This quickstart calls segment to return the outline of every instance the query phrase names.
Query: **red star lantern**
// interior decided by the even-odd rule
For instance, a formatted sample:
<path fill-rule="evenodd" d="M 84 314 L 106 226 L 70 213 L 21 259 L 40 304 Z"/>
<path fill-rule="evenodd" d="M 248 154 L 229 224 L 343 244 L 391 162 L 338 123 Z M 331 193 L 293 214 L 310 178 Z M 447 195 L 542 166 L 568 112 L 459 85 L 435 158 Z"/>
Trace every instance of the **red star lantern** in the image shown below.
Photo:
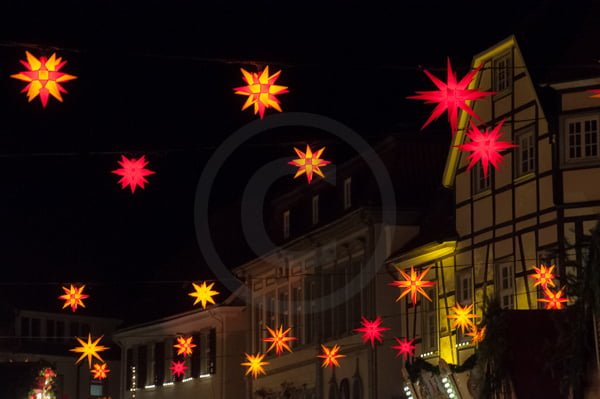
<path fill-rule="evenodd" d="M 76 287 L 71 284 L 69 288 L 63 286 L 62 288 L 65 293 L 57 298 L 64 300 L 65 304 L 63 306 L 63 310 L 70 305 L 72 312 L 76 311 L 78 306 L 85 307 L 83 300 L 90 296 L 82 293 L 86 285 L 79 286 L 81 287 Z"/>
<path fill-rule="evenodd" d="M 270 347 L 266 350 L 269 352 L 274 348 L 278 357 L 283 353 L 284 349 L 288 351 L 288 352 L 292 352 L 292 350 L 288 344 L 288 342 L 298 339 L 287 335 L 291 332 L 291 328 L 286 329 L 288 330 L 283 331 L 283 326 L 281 326 L 277 329 L 273 330 L 267 326 L 266 327 L 271 337 L 263 338 L 263 342 L 271 343 Z"/>
<path fill-rule="evenodd" d="M 332 162 L 321 159 L 320 158 L 325 148 L 325 146 L 313 154 L 311 147 L 307 145 L 305 153 L 294 147 L 294 149 L 299 158 L 288 163 L 299 168 L 294 177 L 295 179 L 305 173 L 309 184 L 310 184 L 314 173 L 324 178 L 324 175 L 320 168 L 329 164 Z"/>
<path fill-rule="evenodd" d="M 183 338 L 185 337 L 178 337 L 177 340 L 177 344 L 173 347 L 178 350 L 177 355 L 182 355 L 185 357 L 192 354 L 193 348 L 197 346 L 198 345 L 193 344 L 192 341 L 193 337 Z"/>
<path fill-rule="evenodd" d="M 331 348 L 321 345 L 323 353 L 317 357 L 324 359 L 321 367 L 340 367 L 339 359 L 347 356 L 339 354 L 340 348 L 337 344 Z"/>
<path fill-rule="evenodd" d="M 564 309 L 565 305 L 563 304 L 568 302 L 568 298 L 564 297 L 564 287 L 556 292 L 553 292 L 545 287 L 544 291 L 545 297 L 546 298 L 538 299 L 538 302 L 542 302 L 546 303 L 546 309 L 552 309 L 559 310 Z"/>
<path fill-rule="evenodd" d="M 54 52 L 50 58 L 43 56 L 38 59 L 30 53 L 26 51 L 26 55 L 27 61 L 19 61 L 28 70 L 11 75 L 11 77 L 28 83 L 22 92 L 27 92 L 28 101 L 30 102 L 38 96 L 39 96 L 44 109 L 47 105 L 50 95 L 61 102 L 63 101 L 61 93 L 68 93 L 60 84 L 78 78 L 60 71 L 66 63 L 61 57 L 57 57 Z"/>
<path fill-rule="evenodd" d="M 509 148 L 518 147 L 518 145 L 508 142 L 497 141 L 501 134 L 500 130 L 504 122 L 504 120 L 490 131 L 487 129 L 483 133 L 471 120 L 471 130 L 465 134 L 470 138 L 470 142 L 457 146 L 462 152 L 472 152 L 468 157 L 471 161 L 466 170 L 470 169 L 479 161 L 481 161 L 484 176 L 487 177 L 489 164 L 491 163 L 493 167 L 497 169 L 503 157 L 500 153 L 501 151 Z"/>
<path fill-rule="evenodd" d="M 94 364 L 94 366 L 92 370 L 90 370 L 93 375 L 93 378 L 97 380 L 102 380 L 107 378 L 107 374 L 111 371 L 107 368 L 107 366 L 106 362 L 102 364 Z"/>
<path fill-rule="evenodd" d="M 150 163 L 146 161 L 144 156 L 138 159 L 133 158 L 129 159 L 122 154 L 122 160 L 117 162 L 122 167 L 111 172 L 123 177 L 119 181 L 123 190 L 129 186 L 133 194 L 137 187 L 144 189 L 144 184 L 149 183 L 145 177 L 154 174 L 155 172 L 144 168 Z"/>
<path fill-rule="evenodd" d="M 172 364 L 170 368 L 171 371 L 173 376 L 178 377 L 183 376 L 188 368 L 185 364 L 184 361 L 171 361 Z"/>
<path fill-rule="evenodd" d="M 395 339 L 398 345 L 391 347 L 397 350 L 396 357 L 403 356 L 404 361 L 406 361 L 408 357 L 414 356 L 414 352 L 416 347 L 413 343 L 414 340 L 408 340 L 405 338 L 402 339 L 396 338 Z"/>
<path fill-rule="evenodd" d="M 423 129 L 429 124 L 438 118 L 447 110 L 453 136 L 457 131 L 458 110 L 460 109 L 467 113 L 472 117 L 479 120 L 479 118 L 470 106 L 470 102 L 477 100 L 495 93 L 491 92 L 484 92 L 477 89 L 470 89 L 469 86 L 481 68 L 481 66 L 471 71 L 458 82 L 457 77 L 452 69 L 449 57 L 447 64 L 447 83 L 443 82 L 426 70 L 423 71 L 437 87 L 437 91 L 418 91 L 417 95 L 408 97 L 410 99 L 424 100 L 426 104 L 435 103 L 439 104 L 434 109 L 429 117 L 421 129 Z"/>
<path fill-rule="evenodd" d="M 381 327 L 382 320 L 380 316 L 377 316 L 376 320 L 370 321 L 363 316 L 361 323 L 363 327 L 355 329 L 354 331 L 360 332 L 363 334 L 362 339 L 364 343 L 371 342 L 372 347 L 374 348 L 376 339 L 380 343 L 382 343 L 383 333 L 381 332 L 390 330 L 390 328 Z"/>
<path fill-rule="evenodd" d="M 260 74 L 256 73 L 251 73 L 243 69 L 241 71 L 243 75 L 243 79 L 247 85 L 235 88 L 235 94 L 244 95 L 248 97 L 242 108 L 242 111 L 253 105 L 254 109 L 254 114 L 259 114 L 262 119 L 267 108 L 273 108 L 280 112 L 282 111 L 279 100 L 275 96 L 289 92 L 286 86 L 274 85 L 281 73 L 281 70 L 269 77 L 269 67 L 267 66 Z"/>
<path fill-rule="evenodd" d="M 413 304 L 416 304 L 417 293 L 419 293 L 430 301 L 432 301 L 423 288 L 428 287 L 432 287 L 436 282 L 424 281 L 422 280 L 427 274 L 433 266 L 430 266 L 418 275 L 413 266 L 411 266 L 410 275 L 398 268 L 397 269 L 405 280 L 395 281 L 388 285 L 396 286 L 400 288 L 404 288 L 404 290 L 396 300 L 397 301 L 410 293 L 411 300 Z"/>
<path fill-rule="evenodd" d="M 555 287 L 553 280 L 555 276 L 552 272 L 555 266 L 554 264 L 548 268 L 544 265 L 540 265 L 540 269 L 534 266 L 533 268 L 536 273 L 528 276 L 535 279 L 534 287 L 539 285 L 544 289 L 549 285 Z"/>

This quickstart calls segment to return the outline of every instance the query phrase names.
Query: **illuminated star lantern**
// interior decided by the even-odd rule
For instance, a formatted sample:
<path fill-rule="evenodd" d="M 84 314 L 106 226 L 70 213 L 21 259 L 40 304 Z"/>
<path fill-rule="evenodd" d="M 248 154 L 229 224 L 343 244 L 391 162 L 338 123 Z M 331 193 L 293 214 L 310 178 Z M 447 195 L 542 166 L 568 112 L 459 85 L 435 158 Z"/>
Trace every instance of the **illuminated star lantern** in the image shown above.
<path fill-rule="evenodd" d="M 60 299 L 65 300 L 65 304 L 63 306 L 63 310 L 70 305 L 72 312 L 76 311 L 78 306 L 85 308 L 85 306 L 82 300 L 87 298 L 90 296 L 82 293 L 86 285 L 83 285 L 77 288 L 71 284 L 70 288 L 62 287 L 65 293 L 65 294 L 58 297 Z"/>
<path fill-rule="evenodd" d="M 596 89 L 592 90 L 590 90 L 588 91 L 595 94 L 590 97 L 591 98 L 600 98 L 600 89 Z"/>
<path fill-rule="evenodd" d="M 332 162 L 321 159 L 320 158 L 325 148 L 325 146 L 313 154 L 311 147 L 307 145 L 305 153 L 294 147 L 294 149 L 299 158 L 288 163 L 299 168 L 294 177 L 295 179 L 305 173 L 309 184 L 311 183 L 314 173 L 324 178 L 324 175 L 320 168 L 331 163 Z"/>
<path fill-rule="evenodd" d="M 172 364 L 170 368 L 171 371 L 173 376 L 178 377 L 183 376 L 188 368 L 185 364 L 184 361 L 171 361 Z"/>
<path fill-rule="evenodd" d="M 253 374 L 252 375 L 255 380 L 261 374 L 266 375 L 266 373 L 263 366 L 267 365 L 270 363 L 263 361 L 265 355 L 258 353 L 259 354 L 253 355 L 245 354 L 246 358 L 246 362 L 241 363 L 242 366 L 246 366 L 247 368 L 245 375 Z"/>
<path fill-rule="evenodd" d="M 404 288 L 404 290 L 396 300 L 397 301 L 410 293 L 411 300 L 413 304 L 416 304 L 417 293 L 419 293 L 429 300 L 432 301 L 423 288 L 433 286 L 436 282 L 426 281 L 422 281 L 432 267 L 430 266 L 418 275 L 417 273 L 411 265 L 410 275 L 398 268 L 397 269 L 405 280 L 395 281 L 389 284 L 400 288 Z"/>
<path fill-rule="evenodd" d="M 102 363 L 104 364 L 94 364 L 93 370 L 89 370 L 93 373 L 93 378 L 97 380 L 102 380 L 107 378 L 107 374 L 111 371 L 107 368 L 107 363 Z"/>
<path fill-rule="evenodd" d="M 561 310 L 566 306 L 563 304 L 568 302 L 568 298 L 562 296 L 564 296 L 563 288 L 557 291 L 558 292 L 553 292 L 545 287 L 544 292 L 546 298 L 538 299 L 539 302 L 546 302 L 546 309 L 550 309 Z"/>
<path fill-rule="evenodd" d="M 339 360 L 341 358 L 346 357 L 346 355 L 339 354 L 340 348 L 337 344 L 331 348 L 321 345 L 323 353 L 317 357 L 324 359 L 322 363 L 322 367 L 340 367 Z"/>
<path fill-rule="evenodd" d="M 122 189 L 124 189 L 129 186 L 133 194 L 137 187 L 144 189 L 144 184 L 148 183 L 148 180 L 144 177 L 154 174 L 155 172 L 145 168 L 149 162 L 145 160 L 145 155 L 138 159 L 133 158 L 129 159 L 122 154 L 122 160 L 117 162 L 122 167 L 111 172 L 122 177 L 119 181 Z"/>
<path fill-rule="evenodd" d="M 374 348 L 376 339 L 380 343 L 382 343 L 383 331 L 391 330 L 389 328 L 381 327 L 382 320 L 380 316 L 377 316 L 376 320 L 370 321 L 363 316 L 361 323 L 363 327 L 355 329 L 354 331 L 360 332 L 363 334 L 362 339 L 364 343 L 371 342 L 372 347 Z"/>
<path fill-rule="evenodd" d="M 402 339 L 396 338 L 395 339 L 398 345 L 392 347 L 392 349 L 396 349 L 397 351 L 396 357 L 403 356 L 405 362 L 409 356 L 414 356 L 414 352 L 416 347 L 413 343 L 414 340 L 408 340 L 405 338 Z"/>
<path fill-rule="evenodd" d="M 484 327 L 480 329 L 475 325 L 473 325 L 470 332 L 469 332 L 465 335 L 472 337 L 472 341 L 471 339 L 472 344 L 475 344 L 480 343 L 484 340 L 486 332 L 487 327 L 485 325 Z"/>
<path fill-rule="evenodd" d="M 298 339 L 294 337 L 288 336 L 292 328 L 289 328 L 285 331 L 283 331 L 283 326 L 281 326 L 277 329 L 274 330 L 268 327 L 266 327 L 271 337 L 266 338 L 262 338 L 264 342 L 270 342 L 271 344 L 267 351 L 268 353 L 274 348 L 278 357 L 283 353 L 284 349 L 289 352 L 293 352 L 287 342 L 292 341 Z"/>
<path fill-rule="evenodd" d="M 273 108 L 280 112 L 282 111 L 279 100 L 275 96 L 289 92 L 286 86 L 274 85 L 281 73 L 281 70 L 269 77 L 269 68 L 268 66 L 260 73 L 250 73 L 242 68 L 243 79 L 247 85 L 235 88 L 235 94 L 244 95 L 248 97 L 242 108 L 244 110 L 253 105 L 255 115 L 258 113 L 262 119 L 267 108 Z"/>
<path fill-rule="evenodd" d="M 408 97 L 410 99 L 424 100 L 426 104 L 438 103 L 425 123 L 422 127 L 422 130 L 429 124 L 438 118 L 447 110 L 453 136 L 457 131 L 458 110 L 460 109 L 467 113 L 472 117 L 479 120 L 479 118 L 470 106 L 471 101 L 477 100 L 495 93 L 481 91 L 475 88 L 468 88 L 481 68 L 481 66 L 471 71 L 461 80 L 457 82 L 457 76 L 451 69 L 450 59 L 448 59 L 447 83 L 443 82 L 426 70 L 424 72 L 437 87 L 437 91 L 418 91 L 417 95 Z"/>
<path fill-rule="evenodd" d="M 71 352 L 81 353 L 80 358 L 76 361 L 76 365 L 87 356 L 90 370 L 92 366 L 92 359 L 93 357 L 104 363 L 104 361 L 98 353 L 106 350 L 110 348 L 104 346 L 98 345 L 103 336 L 99 337 L 99 338 L 92 342 L 91 338 L 91 334 L 88 334 L 88 339 L 86 343 L 78 337 L 75 337 L 81 346 L 70 350 Z"/>
<path fill-rule="evenodd" d="M 198 345 L 193 344 L 192 341 L 193 337 L 186 338 L 182 337 L 178 337 L 177 340 L 177 344 L 173 346 L 175 347 L 174 348 L 178 349 L 177 355 L 184 355 L 184 358 L 185 357 L 192 354 L 192 349 Z"/>
<path fill-rule="evenodd" d="M 490 163 L 497 169 L 503 158 L 501 151 L 509 148 L 518 147 L 518 145 L 508 142 L 497 141 L 501 134 L 500 130 L 504 122 L 504 120 L 490 131 L 487 129 L 483 133 L 471 120 L 471 130 L 465 134 L 470 138 L 470 142 L 457 146 L 462 152 L 471 152 L 467 159 L 472 160 L 468 166 L 467 170 L 471 169 L 478 161 L 481 161 L 484 176 L 487 177 L 488 173 L 488 168 Z"/>
<path fill-rule="evenodd" d="M 63 101 L 61 93 L 68 93 L 60 84 L 78 78 L 60 71 L 66 63 L 61 57 L 56 57 L 55 52 L 49 59 L 43 56 L 38 59 L 30 53 L 26 51 L 26 55 L 27 61 L 19 61 L 28 70 L 11 75 L 11 77 L 28 83 L 21 93 L 27 93 L 29 103 L 39 95 L 43 108 L 46 108 L 50 95 L 61 102 Z"/>
<path fill-rule="evenodd" d="M 548 268 L 542 264 L 539 269 L 534 266 L 533 268 L 536 273 L 529 276 L 535 279 L 534 287 L 538 285 L 545 289 L 549 285 L 555 287 L 553 280 L 555 276 L 552 272 L 555 266 L 554 264 Z"/>
<path fill-rule="evenodd" d="M 214 282 L 207 286 L 206 282 L 203 282 L 201 286 L 194 283 L 192 283 L 195 290 L 196 291 L 187 295 L 197 298 L 196 299 L 193 305 L 195 305 L 201 301 L 202 308 L 206 310 L 207 303 L 216 304 L 212 297 L 220 293 L 212 290 Z"/>
<path fill-rule="evenodd" d="M 454 319 L 452 326 L 453 329 L 459 327 L 461 328 L 461 331 L 464 335 L 466 328 L 472 329 L 475 325 L 472 319 L 479 318 L 477 314 L 470 313 L 473 308 L 473 304 L 463 307 L 459 304 L 457 304 L 450 309 L 455 313 L 446 317 L 450 319 Z"/>

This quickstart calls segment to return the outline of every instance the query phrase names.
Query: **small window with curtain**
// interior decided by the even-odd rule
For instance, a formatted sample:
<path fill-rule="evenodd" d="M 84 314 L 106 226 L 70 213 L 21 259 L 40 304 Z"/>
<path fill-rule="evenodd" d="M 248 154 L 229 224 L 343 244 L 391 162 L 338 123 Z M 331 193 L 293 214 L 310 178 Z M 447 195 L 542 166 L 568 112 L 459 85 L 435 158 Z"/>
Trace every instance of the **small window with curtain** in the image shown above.
<path fill-rule="evenodd" d="M 534 131 L 533 129 L 529 129 L 515 134 L 516 138 L 515 141 L 518 146 L 514 150 L 516 155 L 515 160 L 515 170 L 516 172 L 515 177 L 520 177 L 535 171 L 536 159 L 536 145 Z"/>

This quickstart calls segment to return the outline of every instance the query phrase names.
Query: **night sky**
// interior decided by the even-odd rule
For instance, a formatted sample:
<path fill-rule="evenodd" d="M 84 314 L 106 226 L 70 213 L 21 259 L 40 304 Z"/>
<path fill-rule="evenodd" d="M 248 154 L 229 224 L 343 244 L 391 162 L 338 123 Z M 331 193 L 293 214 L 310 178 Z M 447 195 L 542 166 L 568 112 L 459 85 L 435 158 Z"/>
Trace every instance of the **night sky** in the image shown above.
<path fill-rule="evenodd" d="M 288 1 L 211 2 L 196 0 L 127 1 L 115 0 L 72 1 L 4 0 L 0 5 L 0 240 L 1 293 L 4 299 L 22 308 L 58 310 L 59 283 L 82 281 L 89 283 L 88 313 L 121 317 L 130 322 L 190 309 L 189 281 L 212 277 L 197 246 L 193 221 L 194 195 L 203 166 L 216 147 L 237 129 L 256 119 L 250 110 L 240 112 L 244 99 L 231 89 L 242 84 L 240 66 L 250 70 L 268 64 L 273 72 L 283 69 L 279 82 L 290 87 L 290 93 L 280 97 L 284 111 L 314 112 L 343 122 L 374 144 L 389 134 L 416 134 L 432 108 L 405 98 L 417 89 L 433 89 L 421 70 L 424 66 L 443 77 L 447 55 L 462 76 L 475 55 L 515 32 L 533 70 L 545 72 L 565 54 L 591 39 L 579 35 L 593 1 L 568 2 L 543 0 L 509 1 L 494 5 L 475 1 L 414 2 Z M 239 216 L 229 211 L 255 170 L 274 158 L 292 156 L 292 147 L 308 142 L 326 144 L 337 163 L 335 140 L 321 132 L 298 129 L 286 131 L 269 131 L 237 150 L 221 171 L 211 196 L 215 216 L 221 215 L 217 237 L 223 242 Z M 38 55 L 57 52 L 69 62 L 63 70 L 80 78 L 67 84 L 63 105 L 52 98 L 45 110 L 37 99 L 28 105 L 25 95 L 19 93 L 24 84 L 8 77 L 19 70 L 27 49 Z M 111 174 L 121 153 L 130 156 L 146 155 L 154 174 L 147 188 L 132 195 L 117 185 L 118 176 Z M 421 134 L 450 133 L 444 116 Z M 230 252 L 235 243 L 224 243 Z M 339 157 L 352 155 L 338 150 Z"/>

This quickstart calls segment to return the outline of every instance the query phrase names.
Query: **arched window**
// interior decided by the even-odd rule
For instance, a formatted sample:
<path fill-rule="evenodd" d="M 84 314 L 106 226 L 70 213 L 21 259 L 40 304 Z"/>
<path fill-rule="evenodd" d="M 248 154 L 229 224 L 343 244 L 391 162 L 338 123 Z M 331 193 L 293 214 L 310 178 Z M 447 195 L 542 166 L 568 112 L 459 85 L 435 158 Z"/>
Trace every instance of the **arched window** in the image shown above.
<path fill-rule="evenodd" d="M 339 399 L 338 392 L 338 388 L 335 382 L 332 381 L 330 384 L 329 391 L 328 399 Z"/>
<path fill-rule="evenodd" d="M 340 399 L 351 399 L 350 394 L 350 385 L 348 380 L 347 379 L 343 379 L 340 384 L 340 390 L 339 388 L 340 394 Z"/>
<path fill-rule="evenodd" d="M 352 399 L 363 399 L 363 386 L 361 378 L 357 376 L 353 378 L 352 391 Z"/>

